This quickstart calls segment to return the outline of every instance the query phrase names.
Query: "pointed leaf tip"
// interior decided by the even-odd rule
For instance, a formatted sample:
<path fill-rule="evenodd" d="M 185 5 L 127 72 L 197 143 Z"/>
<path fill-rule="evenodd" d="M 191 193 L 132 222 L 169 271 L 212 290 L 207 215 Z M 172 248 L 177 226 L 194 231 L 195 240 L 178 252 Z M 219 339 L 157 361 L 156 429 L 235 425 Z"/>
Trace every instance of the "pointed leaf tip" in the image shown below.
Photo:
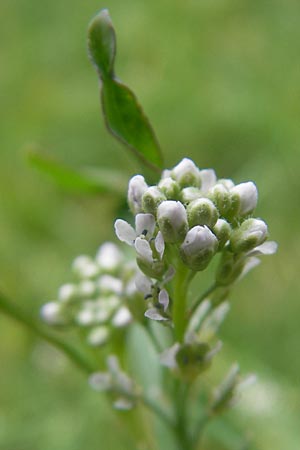
<path fill-rule="evenodd" d="M 97 69 L 102 78 L 113 75 L 114 67 L 114 62 L 116 51 L 116 36 L 109 13 L 107 9 L 102 9 L 91 21 L 88 28 L 88 49 L 90 58 Z"/>

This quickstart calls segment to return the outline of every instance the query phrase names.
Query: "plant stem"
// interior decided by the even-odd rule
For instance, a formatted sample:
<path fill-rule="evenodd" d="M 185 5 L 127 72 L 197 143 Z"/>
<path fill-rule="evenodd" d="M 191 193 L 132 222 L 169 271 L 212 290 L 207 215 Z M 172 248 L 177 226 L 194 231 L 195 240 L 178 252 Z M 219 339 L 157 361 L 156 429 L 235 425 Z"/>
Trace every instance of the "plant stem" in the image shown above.
<path fill-rule="evenodd" d="M 60 339 L 52 333 L 45 329 L 43 325 L 41 325 L 33 320 L 29 315 L 9 300 L 0 292 L 0 310 L 10 317 L 19 322 L 33 332 L 39 336 L 65 353 L 77 366 L 79 368 L 86 373 L 91 373 L 96 370 L 94 366 L 81 355 L 76 349 Z"/>
<path fill-rule="evenodd" d="M 179 262 L 177 268 L 174 280 L 174 296 L 173 313 L 173 317 L 175 336 L 178 342 L 183 342 L 185 330 L 187 325 L 186 314 L 187 293 L 188 281 L 189 269 Z"/>

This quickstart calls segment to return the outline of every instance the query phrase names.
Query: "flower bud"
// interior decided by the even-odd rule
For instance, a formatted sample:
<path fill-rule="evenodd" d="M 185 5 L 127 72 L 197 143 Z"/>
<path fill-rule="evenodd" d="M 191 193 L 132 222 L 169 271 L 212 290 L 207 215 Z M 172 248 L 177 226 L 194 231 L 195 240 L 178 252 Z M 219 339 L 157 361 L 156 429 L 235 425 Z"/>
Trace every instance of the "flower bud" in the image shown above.
<path fill-rule="evenodd" d="M 241 183 L 233 187 L 230 192 L 231 192 L 232 196 L 237 196 L 238 200 L 238 209 L 237 213 L 242 216 L 249 214 L 254 210 L 257 204 L 258 194 L 256 186 L 253 182 L 247 182 L 245 183 Z"/>
<path fill-rule="evenodd" d="M 207 192 L 216 184 L 217 180 L 217 178 L 214 170 L 212 169 L 204 169 L 200 171 L 201 183 L 201 189 L 202 193 L 206 193 Z"/>
<path fill-rule="evenodd" d="M 201 183 L 200 171 L 199 170 L 191 159 L 184 158 L 181 162 L 174 167 L 171 173 L 172 178 L 176 180 L 182 189 L 189 186 L 200 187 Z"/>
<path fill-rule="evenodd" d="M 63 305 L 56 302 L 51 302 L 44 304 L 41 309 L 40 314 L 43 320 L 50 325 L 57 325 L 55 326 L 66 325 L 68 322 L 68 320 L 65 314 L 64 315 L 64 310 Z"/>
<path fill-rule="evenodd" d="M 218 241 L 214 234 L 205 226 L 195 226 L 188 232 L 184 241 L 180 248 L 180 252 L 183 262 L 194 271 L 199 271 L 205 269 L 208 264 L 215 253 L 217 249 L 218 245 Z"/>
<path fill-rule="evenodd" d="M 161 203 L 158 208 L 157 213 L 157 218 L 159 227 L 162 234 L 165 242 L 170 243 L 182 242 L 183 241 L 188 230 L 187 216 L 185 208 L 181 202 L 177 201 L 168 200 Z"/>
<path fill-rule="evenodd" d="M 193 201 L 189 204 L 187 208 L 188 221 L 190 227 L 194 227 L 196 225 L 205 225 L 211 228 L 214 226 L 218 219 L 218 212 L 215 206 L 212 201 L 206 198 L 200 198 Z"/>
<path fill-rule="evenodd" d="M 144 193 L 142 199 L 142 207 L 144 212 L 156 215 L 157 209 L 160 203 L 162 203 L 167 198 L 165 196 L 157 186 L 150 186 Z"/>
<path fill-rule="evenodd" d="M 227 188 L 222 184 L 218 183 L 209 191 L 208 196 L 216 206 L 219 212 L 220 216 L 226 216 L 231 206 L 231 196 Z"/>
<path fill-rule="evenodd" d="M 226 220 L 222 219 L 218 219 L 212 230 L 213 232 L 216 236 L 219 242 L 218 250 L 222 250 L 224 246 L 229 239 L 231 232 L 231 227 L 229 223 Z"/>
<path fill-rule="evenodd" d="M 197 199 L 198 198 L 202 197 L 202 195 L 200 189 L 195 187 L 187 187 L 183 189 L 182 190 L 180 196 L 181 197 L 181 201 L 185 204 L 189 203 L 192 201 Z"/>
<path fill-rule="evenodd" d="M 119 267 L 122 261 L 123 257 L 122 253 L 119 249 L 114 243 L 110 242 L 106 242 L 101 245 L 97 253 L 96 257 L 96 261 L 103 270 L 109 271 L 113 271 Z"/>
<path fill-rule="evenodd" d="M 168 178 L 164 178 L 159 182 L 158 187 L 168 200 L 174 200 L 178 199 L 180 189 L 178 183 L 170 177 L 166 177 Z"/>
<path fill-rule="evenodd" d="M 104 345 L 108 340 L 109 336 L 109 330 L 107 326 L 97 326 L 99 327 L 92 328 L 92 329 L 87 336 L 87 341 L 91 346 L 96 347 Z"/>
<path fill-rule="evenodd" d="M 239 228 L 234 230 L 231 235 L 230 244 L 231 250 L 235 253 L 247 252 L 258 246 L 264 242 L 267 238 L 268 231 L 266 223 L 259 219 L 255 219 L 251 218 L 244 221 Z"/>
<path fill-rule="evenodd" d="M 142 212 L 142 197 L 144 193 L 148 188 L 148 186 L 145 181 L 144 177 L 140 175 L 135 175 L 130 179 L 128 187 L 128 194 L 127 198 L 130 209 L 134 215 Z"/>

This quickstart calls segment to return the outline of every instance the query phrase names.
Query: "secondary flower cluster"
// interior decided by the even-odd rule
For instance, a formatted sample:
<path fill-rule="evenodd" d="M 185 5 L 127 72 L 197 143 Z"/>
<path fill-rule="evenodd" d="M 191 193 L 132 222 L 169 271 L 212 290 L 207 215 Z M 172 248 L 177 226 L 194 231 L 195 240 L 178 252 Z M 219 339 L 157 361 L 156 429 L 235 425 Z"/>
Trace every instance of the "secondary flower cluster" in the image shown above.
<path fill-rule="evenodd" d="M 114 223 L 117 236 L 120 240 L 135 248 L 137 263 L 144 275 L 137 280 L 137 286 L 144 294 L 146 299 L 152 297 L 152 303 L 155 307 L 147 311 L 146 316 L 156 320 L 167 320 L 170 315 L 168 310 L 170 302 L 169 294 L 165 286 L 175 273 L 181 264 L 192 272 L 203 271 L 217 252 L 222 252 L 222 256 L 216 276 L 216 285 L 225 286 L 233 283 L 241 275 L 259 262 L 255 256 L 275 253 L 277 245 L 273 242 L 265 243 L 268 235 L 267 225 L 263 220 L 250 217 L 256 206 L 258 197 L 257 188 L 251 181 L 235 185 L 231 179 L 217 179 L 214 169 L 199 169 L 192 160 L 185 158 L 172 169 L 164 171 L 158 185 L 148 186 L 143 176 L 137 175 L 130 179 L 128 190 L 128 202 L 130 209 L 135 216 L 135 229 L 126 221 L 119 219 Z M 153 292 L 154 282 L 156 287 Z"/>
<path fill-rule="evenodd" d="M 116 245 L 110 242 L 106 242 L 99 249 L 95 259 L 83 255 L 76 258 L 73 263 L 72 268 L 77 282 L 65 284 L 58 290 L 57 300 L 45 304 L 41 310 L 41 316 L 49 325 L 64 326 L 77 326 L 84 330 L 88 344 L 92 346 L 99 346 L 105 344 L 115 329 L 125 327 L 133 321 L 129 303 L 137 296 L 140 303 L 141 295 L 136 291 L 135 282 L 137 268 L 134 261 L 129 262 Z"/>

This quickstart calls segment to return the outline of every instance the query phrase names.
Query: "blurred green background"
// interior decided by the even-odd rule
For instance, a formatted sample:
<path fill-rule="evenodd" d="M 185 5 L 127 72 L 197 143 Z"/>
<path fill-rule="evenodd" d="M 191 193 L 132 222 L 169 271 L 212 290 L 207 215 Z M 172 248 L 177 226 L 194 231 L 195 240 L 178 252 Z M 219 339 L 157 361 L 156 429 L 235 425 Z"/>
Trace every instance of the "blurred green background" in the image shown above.
<path fill-rule="evenodd" d="M 86 56 L 86 29 L 91 16 L 102 7 L 109 7 L 118 35 L 117 73 L 137 94 L 159 137 L 169 168 L 185 156 L 193 158 L 199 167 L 214 167 L 219 177 L 231 177 L 236 182 L 254 179 L 260 194 L 257 214 L 267 221 L 272 236 L 280 245 L 278 255 L 267 259 L 236 288 L 232 296 L 233 308 L 220 334 L 225 344 L 221 358 L 226 368 L 232 360 L 239 360 L 243 372 L 256 371 L 260 381 L 245 397 L 244 401 L 229 416 L 241 429 L 245 428 L 259 450 L 297 450 L 300 445 L 299 417 L 300 413 L 300 392 L 299 321 L 300 315 L 298 262 L 300 258 L 299 208 L 300 116 L 300 4 L 298 0 L 171 0 L 108 0 L 106 4 L 93 0 L 82 2 L 75 0 L 0 0 L 0 52 L 1 134 L 0 199 L 0 277 L 3 288 L 10 297 L 36 315 L 41 304 L 55 296 L 57 287 L 68 279 L 70 262 L 79 253 L 93 254 L 104 239 L 114 239 L 112 223 L 123 203 L 111 197 L 72 195 L 60 189 L 47 178 L 27 165 L 24 148 L 31 143 L 37 143 L 50 154 L 73 166 L 121 167 L 127 177 L 140 170 L 137 164 L 105 130 L 100 112 L 97 77 Z M 84 377 L 54 351 L 7 318 L 0 316 L 0 450 L 134 449 L 133 441 L 101 397 L 90 391 Z M 228 432 L 220 426 L 224 443 L 206 444 L 209 449 L 241 449 L 235 428 Z"/>

